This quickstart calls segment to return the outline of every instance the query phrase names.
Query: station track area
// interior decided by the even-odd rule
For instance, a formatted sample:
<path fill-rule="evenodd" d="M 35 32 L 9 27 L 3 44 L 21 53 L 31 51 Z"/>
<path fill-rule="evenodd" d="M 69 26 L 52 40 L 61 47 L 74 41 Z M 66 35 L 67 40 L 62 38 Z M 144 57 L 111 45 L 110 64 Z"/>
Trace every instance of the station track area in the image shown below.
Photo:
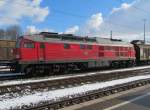
<path fill-rule="evenodd" d="M 30 104 L 25 105 L 21 105 L 16 109 L 39 109 L 48 108 L 57 109 L 66 106 L 79 103 L 82 102 L 100 97 L 102 95 L 98 95 L 100 93 L 104 94 L 102 96 L 106 95 L 121 91 L 135 87 L 147 84 L 150 82 L 149 80 L 150 76 L 149 74 L 150 72 L 150 66 L 145 66 L 141 67 L 135 67 L 126 69 L 122 69 L 109 71 L 96 72 L 96 73 L 93 72 L 84 74 L 59 76 L 55 77 L 50 77 L 31 79 L 26 79 L 14 81 L 1 81 L 0 84 L 0 103 L 2 106 L 3 102 L 8 103 L 7 101 L 13 100 L 16 99 L 20 100 L 22 99 L 17 99 L 26 96 L 31 96 L 38 93 L 42 93 L 46 91 L 50 91 L 53 92 L 58 90 L 69 89 L 70 89 L 81 86 L 95 84 L 93 83 L 98 83 L 102 85 L 104 83 L 108 86 L 94 90 L 87 91 L 88 87 L 85 91 L 87 92 L 85 93 L 81 95 L 80 95 L 76 93 L 76 95 L 70 95 L 69 97 L 61 98 L 58 100 L 53 100 L 49 101 L 47 100 L 43 102 L 39 102 L 38 104 L 32 104 L 32 101 L 31 103 L 32 107 L 31 108 Z M 111 85 L 113 80 L 121 80 L 115 84 L 117 85 Z M 136 77 L 138 77 L 133 80 L 131 78 L 129 82 L 129 78 Z M 124 81 L 125 77 L 128 81 Z M 121 83 L 119 85 L 119 82 L 123 82 Z"/>
<path fill-rule="evenodd" d="M 147 76 L 139 76 L 128 78 L 110 81 L 99 83 L 83 85 L 82 86 L 67 88 L 55 90 L 51 90 L 47 91 L 45 90 L 42 92 L 36 92 L 35 94 L 21 95 L 14 94 L 18 96 L 16 97 L 11 98 L 7 96 L 1 100 L 0 101 L 0 109 L 4 109 L 31 110 L 54 110 L 62 108 L 68 106 L 91 100 L 102 97 L 106 96 L 123 91 L 128 90 L 133 88 L 142 86 L 150 83 L 150 75 L 145 75 Z M 9 102 L 9 106 L 8 104 Z"/>
<path fill-rule="evenodd" d="M 116 94 L 120 92 L 126 91 L 131 89 L 143 86 L 150 84 L 150 79 L 146 79 L 144 80 L 140 80 L 127 83 L 114 86 L 112 86 L 104 88 L 97 90 L 91 91 L 81 95 L 77 94 L 79 95 L 69 98 L 70 97 L 66 98 L 62 99 L 64 100 L 54 102 L 52 103 L 53 102 L 48 102 L 40 103 L 36 106 L 35 107 L 23 108 L 25 110 L 55 110 L 60 109 L 65 110 L 65 107 L 71 106 L 77 104 L 78 104 L 92 100 L 100 98 L 114 94 Z"/>
<path fill-rule="evenodd" d="M 124 78 L 141 75 L 145 75 L 150 73 L 150 66 L 145 66 L 143 67 L 137 67 L 125 69 L 121 69 L 109 71 L 105 71 L 99 72 L 93 73 L 95 72 L 81 74 L 75 75 L 65 75 L 53 77 L 49 77 L 28 79 L 23 79 L 11 81 L 0 81 L 0 90 L 1 94 L 10 93 L 10 92 L 17 93 L 21 91 L 21 90 L 25 90 L 27 89 L 32 91 L 37 90 L 39 91 L 44 89 L 48 87 L 48 89 L 52 90 L 56 89 L 67 88 L 74 86 L 82 85 L 87 84 L 99 82 L 101 82 L 118 79 Z"/>
<path fill-rule="evenodd" d="M 141 66 L 137 67 L 125 68 L 116 69 L 108 68 L 102 68 L 88 69 L 83 71 L 81 70 L 76 70 L 71 72 L 66 75 L 63 73 L 59 73 L 52 75 L 46 75 L 44 74 L 43 76 L 41 75 L 34 76 L 30 75 L 29 76 L 27 75 L 26 77 L 25 73 L 14 73 L 10 71 L 10 67 L 8 66 L 0 66 L 0 81 L 5 80 L 11 80 L 26 79 L 33 78 L 44 77 L 55 76 L 59 78 L 60 77 L 66 77 L 75 76 L 75 77 L 79 76 L 83 76 L 88 75 L 95 74 L 99 73 L 100 74 L 115 72 L 126 71 L 130 71 L 132 68 L 132 70 L 139 69 L 145 69 L 150 68 L 149 66 Z"/>

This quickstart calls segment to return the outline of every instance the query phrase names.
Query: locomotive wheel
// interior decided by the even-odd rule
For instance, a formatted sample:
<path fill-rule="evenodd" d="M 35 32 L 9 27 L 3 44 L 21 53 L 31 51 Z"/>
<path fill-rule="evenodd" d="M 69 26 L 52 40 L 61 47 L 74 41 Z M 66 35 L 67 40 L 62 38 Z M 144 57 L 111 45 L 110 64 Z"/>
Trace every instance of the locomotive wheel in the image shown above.
<path fill-rule="evenodd" d="M 136 63 L 134 61 L 130 61 L 128 62 L 126 67 L 132 67 L 136 66 Z"/>
<path fill-rule="evenodd" d="M 30 77 L 31 76 L 36 76 L 36 74 L 35 69 L 33 65 L 30 65 L 24 68 L 24 70 L 25 74 Z"/>
<path fill-rule="evenodd" d="M 32 75 L 37 76 L 42 76 L 46 74 L 45 70 L 46 70 L 44 65 L 36 65 L 34 66 L 35 68 L 36 69 L 32 68 L 36 71 L 32 73 L 34 74 Z"/>
<path fill-rule="evenodd" d="M 26 67 L 24 71 L 25 73 L 26 74 L 29 76 L 32 75 L 32 70 L 31 72 L 32 68 L 31 67 L 27 67 L 27 69 Z"/>
<path fill-rule="evenodd" d="M 10 72 L 14 72 L 13 73 L 17 72 L 16 67 L 15 66 L 11 66 L 10 68 Z"/>
<path fill-rule="evenodd" d="M 71 72 L 71 68 L 67 67 L 63 70 L 64 75 L 65 74 L 69 74 Z"/>
<path fill-rule="evenodd" d="M 120 67 L 118 63 L 119 62 L 112 62 L 111 65 L 112 68 L 119 68 Z"/>
<path fill-rule="evenodd" d="M 53 75 L 54 73 L 52 71 L 52 67 L 48 65 L 47 66 L 44 70 L 44 74 L 47 75 Z"/>
<path fill-rule="evenodd" d="M 53 72 L 55 73 L 59 73 L 60 71 L 60 65 L 53 65 Z"/>
<path fill-rule="evenodd" d="M 121 61 L 120 64 L 121 66 L 119 67 L 124 68 L 126 67 L 126 61 Z"/>

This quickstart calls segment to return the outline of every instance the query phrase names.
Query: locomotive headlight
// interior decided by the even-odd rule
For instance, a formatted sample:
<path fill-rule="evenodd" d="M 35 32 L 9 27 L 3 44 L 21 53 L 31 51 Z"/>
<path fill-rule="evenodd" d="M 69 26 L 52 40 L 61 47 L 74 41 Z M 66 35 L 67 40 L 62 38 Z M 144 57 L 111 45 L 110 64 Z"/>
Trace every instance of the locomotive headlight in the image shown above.
<path fill-rule="evenodd" d="M 14 50 L 12 48 L 10 52 L 13 54 L 14 52 Z"/>

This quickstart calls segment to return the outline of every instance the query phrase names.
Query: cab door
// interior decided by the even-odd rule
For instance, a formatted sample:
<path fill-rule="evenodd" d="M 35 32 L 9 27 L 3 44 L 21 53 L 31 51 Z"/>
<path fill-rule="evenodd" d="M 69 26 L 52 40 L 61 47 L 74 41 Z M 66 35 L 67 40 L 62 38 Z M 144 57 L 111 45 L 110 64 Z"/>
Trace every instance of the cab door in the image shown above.
<path fill-rule="evenodd" d="M 45 59 L 45 44 L 44 43 L 40 43 L 39 46 L 38 57 L 39 55 L 39 61 L 44 61 Z"/>

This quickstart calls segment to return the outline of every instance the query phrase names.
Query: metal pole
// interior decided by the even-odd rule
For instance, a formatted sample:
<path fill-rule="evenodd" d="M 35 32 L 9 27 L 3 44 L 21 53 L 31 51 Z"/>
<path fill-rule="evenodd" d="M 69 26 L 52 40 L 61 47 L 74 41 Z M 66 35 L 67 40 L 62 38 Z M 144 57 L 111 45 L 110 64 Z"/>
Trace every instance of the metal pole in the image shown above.
<path fill-rule="evenodd" d="M 110 32 L 110 38 L 112 41 L 112 29 Z"/>
<path fill-rule="evenodd" d="M 145 43 L 145 25 L 146 19 L 144 19 L 144 45 Z"/>

